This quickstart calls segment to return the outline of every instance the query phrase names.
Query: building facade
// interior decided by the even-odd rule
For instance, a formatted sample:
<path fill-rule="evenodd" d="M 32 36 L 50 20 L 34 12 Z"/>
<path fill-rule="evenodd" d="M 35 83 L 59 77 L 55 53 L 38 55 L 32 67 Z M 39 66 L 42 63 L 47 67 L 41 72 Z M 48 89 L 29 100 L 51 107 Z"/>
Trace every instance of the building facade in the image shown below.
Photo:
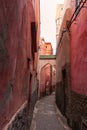
<path fill-rule="evenodd" d="M 38 67 L 38 72 L 37 70 L 38 74 L 39 85 L 38 96 L 39 98 L 44 96 L 47 95 L 51 94 L 52 91 L 54 91 L 56 82 L 56 70 L 55 65 L 56 67 L 55 56 L 51 54 L 53 54 L 53 51 L 52 46 L 50 42 L 45 42 L 44 38 L 43 40 L 42 38 L 39 46 L 39 48 Z"/>
<path fill-rule="evenodd" d="M 58 43 L 59 36 L 61 24 L 62 23 L 62 19 L 63 15 L 62 16 L 63 12 L 63 4 L 57 4 L 56 13 L 56 21 L 55 19 L 56 25 L 56 42 Z"/>
<path fill-rule="evenodd" d="M 87 58 L 86 52 L 87 46 L 86 42 L 87 38 L 87 27 L 86 23 L 87 17 L 87 11 L 86 7 L 87 5 L 87 1 L 85 0 L 77 1 L 79 0 L 68 0 L 70 1 L 65 0 L 64 4 L 64 8 L 63 19 L 61 24 L 60 35 L 58 41 L 59 41 L 57 45 L 57 52 L 56 63 L 58 67 L 57 68 L 57 76 L 56 95 L 56 102 L 61 111 L 67 119 L 69 123 L 73 130 L 86 130 L 87 128 L 87 122 L 86 124 L 87 118 L 87 83 L 86 79 L 87 75 L 87 69 L 86 56 Z"/>
<path fill-rule="evenodd" d="M 24 120 L 25 126 L 26 128 L 26 123 L 28 122 L 28 118 L 24 119 L 22 117 L 24 111 L 25 113 L 25 108 L 27 107 L 29 111 L 31 109 L 30 106 L 31 99 L 35 94 L 37 90 L 37 86 L 36 71 L 35 67 L 37 60 L 37 55 L 36 57 L 37 51 L 37 46 L 39 39 L 39 11 L 39 0 L 33 0 L 35 1 L 27 0 L 12 0 L 8 1 L 4 0 L 0 0 L 0 129 L 11 129 L 16 129 L 19 123 L 20 128 L 18 129 L 22 129 L 21 126 L 22 128 L 21 120 Z M 21 115 L 21 119 L 20 121 L 19 118 L 20 114 Z M 27 115 L 29 114 L 27 110 Z M 35 104 L 35 102 L 32 103 Z"/>
<path fill-rule="evenodd" d="M 39 50 L 39 55 L 52 55 L 53 54 L 53 50 L 52 46 L 50 42 L 45 42 L 44 38 L 43 37 L 40 41 Z"/>

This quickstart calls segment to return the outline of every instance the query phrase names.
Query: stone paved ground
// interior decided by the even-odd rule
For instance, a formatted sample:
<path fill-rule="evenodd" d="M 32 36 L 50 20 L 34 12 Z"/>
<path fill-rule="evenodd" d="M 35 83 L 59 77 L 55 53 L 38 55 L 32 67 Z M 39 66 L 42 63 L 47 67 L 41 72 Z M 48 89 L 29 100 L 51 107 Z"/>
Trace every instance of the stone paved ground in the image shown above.
<path fill-rule="evenodd" d="M 38 101 L 37 102 L 34 109 L 33 118 L 30 130 L 70 130 L 70 129 L 67 124 L 66 119 L 62 116 L 60 112 L 57 108 L 55 102 L 55 95 L 53 94 L 49 96 L 47 96 Z"/>

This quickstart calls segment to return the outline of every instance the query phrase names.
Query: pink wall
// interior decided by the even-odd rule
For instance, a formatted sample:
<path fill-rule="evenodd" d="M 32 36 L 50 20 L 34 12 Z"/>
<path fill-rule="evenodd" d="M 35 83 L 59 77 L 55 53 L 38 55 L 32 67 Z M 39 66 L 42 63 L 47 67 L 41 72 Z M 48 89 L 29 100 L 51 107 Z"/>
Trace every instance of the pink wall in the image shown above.
<path fill-rule="evenodd" d="M 32 45 L 31 44 L 31 32 L 30 34 L 31 29 L 30 24 L 35 21 L 35 16 L 31 1 L 27 0 L 0 0 L 0 129 L 1 129 L 8 123 L 11 118 L 21 106 L 27 99 L 28 98 L 29 82 L 30 65 L 28 60 L 30 58 L 32 63 L 32 58 L 31 49 Z M 32 67 L 33 65 L 33 64 L 31 65 Z"/>
<path fill-rule="evenodd" d="M 80 94 L 85 95 L 87 96 L 87 9 L 85 8 L 87 6 L 87 2 L 86 1 L 85 7 L 83 7 L 80 12 L 77 18 L 73 23 L 71 27 L 71 86 L 72 90 Z"/>

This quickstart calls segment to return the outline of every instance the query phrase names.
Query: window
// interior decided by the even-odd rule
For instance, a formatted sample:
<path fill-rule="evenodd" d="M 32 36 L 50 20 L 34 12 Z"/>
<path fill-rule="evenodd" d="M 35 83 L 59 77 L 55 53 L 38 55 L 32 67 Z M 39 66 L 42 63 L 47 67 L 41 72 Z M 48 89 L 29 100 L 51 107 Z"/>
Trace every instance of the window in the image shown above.
<path fill-rule="evenodd" d="M 27 66 L 28 70 L 30 66 L 30 60 L 31 59 L 27 58 Z"/>

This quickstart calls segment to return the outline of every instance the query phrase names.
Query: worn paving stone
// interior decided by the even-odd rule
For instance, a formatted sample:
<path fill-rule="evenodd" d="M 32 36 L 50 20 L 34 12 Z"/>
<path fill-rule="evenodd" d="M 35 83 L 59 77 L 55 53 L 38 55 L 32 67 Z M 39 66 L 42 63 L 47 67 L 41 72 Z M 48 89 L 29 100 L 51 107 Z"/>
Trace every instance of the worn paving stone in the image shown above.
<path fill-rule="evenodd" d="M 53 94 L 49 96 L 47 96 L 38 101 L 37 102 L 34 109 L 32 124 L 31 125 L 30 130 L 70 130 L 70 129 L 67 124 L 66 119 L 62 116 L 60 112 L 57 108 L 55 102 L 55 95 Z"/>

